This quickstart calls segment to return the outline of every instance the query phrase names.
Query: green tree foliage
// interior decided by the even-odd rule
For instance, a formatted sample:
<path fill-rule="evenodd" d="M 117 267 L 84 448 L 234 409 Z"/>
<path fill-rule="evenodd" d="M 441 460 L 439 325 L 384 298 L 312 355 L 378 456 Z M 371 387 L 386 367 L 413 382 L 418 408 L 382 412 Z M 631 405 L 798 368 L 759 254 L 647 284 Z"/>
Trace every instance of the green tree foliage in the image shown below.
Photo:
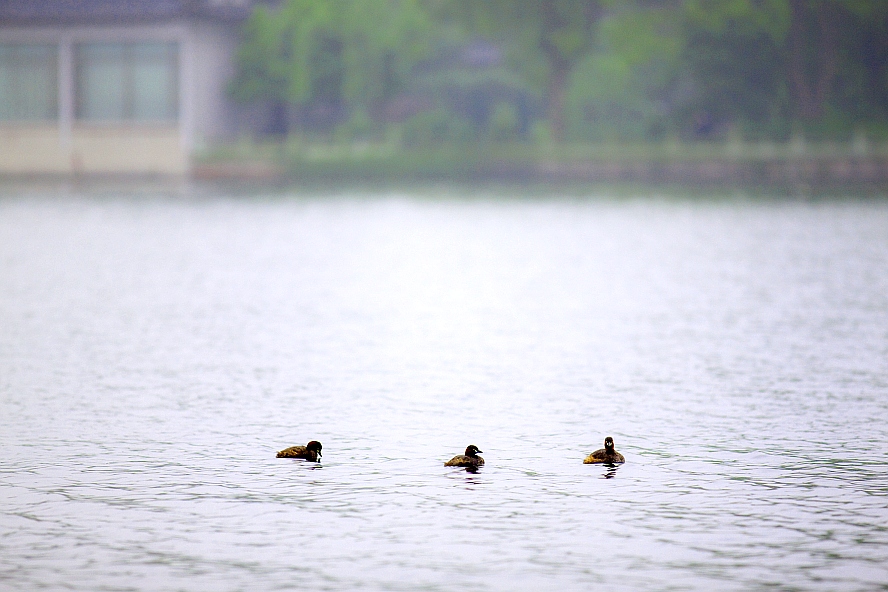
<path fill-rule="evenodd" d="M 602 3 L 596 0 L 522 0 L 518 2 L 511 0 L 453 0 L 450 9 L 478 31 L 516 47 L 532 62 L 535 54 L 542 58 L 546 67 L 546 91 L 547 115 L 554 139 L 562 139 L 564 135 L 564 100 L 570 77 L 575 67 L 593 49 L 595 26 L 603 11 Z"/>
<path fill-rule="evenodd" d="M 354 114 L 354 129 L 365 135 L 394 96 L 406 91 L 422 96 L 427 114 L 414 111 L 410 129 L 418 142 L 456 141 L 469 133 L 457 122 L 444 123 L 447 107 L 440 98 L 464 89 L 462 103 L 485 104 L 489 117 L 484 117 L 491 138 L 505 140 L 527 137 L 528 119 L 543 116 L 555 140 L 647 139 L 668 132 L 707 138 L 733 130 L 750 136 L 783 138 L 798 129 L 833 137 L 864 125 L 888 127 L 888 1 L 864 0 L 285 0 L 274 8 L 260 5 L 245 26 L 232 93 L 243 102 L 264 102 L 285 107 L 337 106 Z M 478 35 L 507 57 L 491 66 L 473 68 L 446 57 L 477 41 Z M 524 103 L 510 99 L 510 94 L 534 97 Z"/>
<path fill-rule="evenodd" d="M 788 114 L 788 93 L 785 76 L 785 54 L 782 50 L 789 24 L 788 3 L 784 0 L 768 0 L 762 3 L 751 0 L 731 0 L 720 2 L 709 0 L 687 0 L 683 5 L 685 24 L 682 63 L 692 77 L 693 86 L 686 100 L 677 107 L 675 114 L 679 128 L 705 137 L 728 126 L 738 124 L 750 133 L 763 129 L 784 128 Z M 785 128 L 778 132 L 785 135 Z"/>
<path fill-rule="evenodd" d="M 237 73 L 232 85 L 232 95 L 243 102 L 266 101 L 283 101 L 291 104 L 330 103 L 343 102 L 362 107 L 377 105 L 391 97 L 416 62 L 429 53 L 428 41 L 433 25 L 419 0 L 287 0 L 277 8 L 259 6 L 245 26 L 243 40 L 237 58 Z"/>
<path fill-rule="evenodd" d="M 791 128 L 847 130 L 867 118 L 885 118 L 886 83 L 888 3 L 862 0 L 685 0 L 682 7 L 685 19 L 683 63 L 694 76 L 695 89 L 679 116 L 690 120 L 704 113 L 720 121 L 739 125 L 754 134 L 785 136 Z"/>
<path fill-rule="evenodd" d="M 595 48 L 575 67 L 566 96 L 566 139 L 578 141 L 603 141 L 636 140 L 661 136 L 670 130 L 669 111 L 680 85 L 682 51 L 681 20 L 675 6 L 663 3 L 623 3 L 609 7 L 597 28 Z"/>
<path fill-rule="evenodd" d="M 231 92 L 235 99 L 245 103 L 263 100 L 282 101 L 288 100 L 292 65 L 292 48 L 287 40 L 287 23 L 266 7 L 259 5 L 244 26 L 242 42 L 237 53 L 237 72 L 231 86 Z"/>

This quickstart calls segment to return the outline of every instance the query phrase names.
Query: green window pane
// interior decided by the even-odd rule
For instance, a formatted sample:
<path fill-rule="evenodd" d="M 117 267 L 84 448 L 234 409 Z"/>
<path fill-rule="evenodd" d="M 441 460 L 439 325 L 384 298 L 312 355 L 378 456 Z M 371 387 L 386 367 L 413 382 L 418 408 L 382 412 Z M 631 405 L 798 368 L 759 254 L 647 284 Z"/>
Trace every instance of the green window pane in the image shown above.
<path fill-rule="evenodd" d="M 171 44 L 141 44 L 132 46 L 133 56 L 133 96 L 132 115 L 134 119 L 141 121 L 174 120 L 176 116 L 177 97 L 176 62 L 175 47 Z"/>
<path fill-rule="evenodd" d="M 25 45 L 1 44 L 0 49 L 0 120 L 9 121 L 39 121 L 56 119 L 58 111 L 58 69 L 57 64 L 58 48 L 52 45 Z"/>
<path fill-rule="evenodd" d="M 114 121 L 123 119 L 125 112 L 124 50 L 122 44 L 96 44 L 83 44 L 77 48 L 77 118 L 89 121 Z"/>
<path fill-rule="evenodd" d="M 14 96 L 14 87 L 15 89 L 13 74 L 9 65 L 8 46 L 0 46 L 0 121 L 7 121 L 12 119 Z"/>
<path fill-rule="evenodd" d="M 135 121 L 146 122 L 175 120 L 177 115 L 178 96 L 177 73 L 177 45 L 172 43 L 96 43 L 78 45 L 77 56 L 77 115 L 79 119 L 90 121 Z"/>

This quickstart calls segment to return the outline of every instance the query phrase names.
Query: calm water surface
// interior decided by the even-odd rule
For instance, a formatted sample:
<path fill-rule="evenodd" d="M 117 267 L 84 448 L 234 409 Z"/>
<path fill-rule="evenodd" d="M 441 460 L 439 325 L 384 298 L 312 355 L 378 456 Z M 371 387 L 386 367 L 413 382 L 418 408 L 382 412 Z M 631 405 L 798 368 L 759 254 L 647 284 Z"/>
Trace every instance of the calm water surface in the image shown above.
<path fill-rule="evenodd" d="M 888 590 L 888 202 L 841 201 L 823 203 L 585 198 L 514 199 L 466 195 L 198 197 L 4 195 L 0 201 L 0 584 L 2 590 L 833 590 Z M 615 470 L 580 463 L 611 434 L 628 463 Z M 324 442 L 321 465 L 273 458 L 276 450 L 313 439 Z M 442 465 L 472 442 L 485 451 L 486 465 L 477 475 Z"/>

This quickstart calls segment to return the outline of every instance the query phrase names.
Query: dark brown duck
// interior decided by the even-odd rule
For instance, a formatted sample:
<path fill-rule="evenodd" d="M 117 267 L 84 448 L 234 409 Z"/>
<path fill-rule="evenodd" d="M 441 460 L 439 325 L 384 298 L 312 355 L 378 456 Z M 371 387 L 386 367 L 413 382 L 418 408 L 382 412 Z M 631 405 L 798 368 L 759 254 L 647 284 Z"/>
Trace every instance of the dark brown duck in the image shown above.
<path fill-rule="evenodd" d="M 277 452 L 276 458 L 299 458 L 314 462 L 319 462 L 321 456 L 322 444 L 317 441 L 311 441 L 305 446 L 293 446 Z"/>
<path fill-rule="evenodd" d="M 619 452 L 615 451 L 613 438 L 609 436 L 604 439 L 604 448 L 594 451 L 583 460 L 584 464 L 607 463 L 609 464 L 624 463 L 626 459 Z"/>
<path fill-rule="evenodd" d="M 473 445 L 469 445 L 466 449 L 464 455 L 457 455 L 445 463 L 445 466 L 472 467 L 478 467 L 484 464 L 484 459 L 477 454 L 484 451 L 479 450 L 477 446 Z"/>

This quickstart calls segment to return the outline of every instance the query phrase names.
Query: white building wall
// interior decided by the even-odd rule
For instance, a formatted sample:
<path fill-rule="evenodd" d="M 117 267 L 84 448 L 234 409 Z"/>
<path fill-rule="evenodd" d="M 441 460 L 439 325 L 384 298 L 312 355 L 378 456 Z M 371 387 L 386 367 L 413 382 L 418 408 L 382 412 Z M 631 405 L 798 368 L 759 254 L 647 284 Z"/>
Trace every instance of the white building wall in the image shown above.
<path fill-rule="evenodd" d="M 228 96 L 228 85 L 234 73 L 234 56 L 236 51 L 237 37 L 236 33 L 227 28 L 214 23 L 196 22 L 191 25 L 189 38 L 190 48 L 190 58 L 193 62 L 192 79 L 189 87 L 193 92 L 193 134 L 192 145 L 197 151 L 211 144 L 231 138 L 236 133 L 235 116 L 235 108 Z"/>

